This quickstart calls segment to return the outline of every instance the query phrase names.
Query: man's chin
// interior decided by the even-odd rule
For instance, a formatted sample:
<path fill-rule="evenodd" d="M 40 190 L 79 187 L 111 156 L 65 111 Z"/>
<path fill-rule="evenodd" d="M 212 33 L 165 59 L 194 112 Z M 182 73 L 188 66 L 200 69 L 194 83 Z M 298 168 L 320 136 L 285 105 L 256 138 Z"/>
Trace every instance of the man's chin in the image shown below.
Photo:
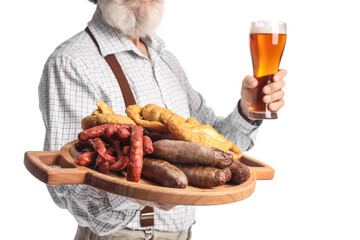
<path fill-rule="evenodd" d="M 159 25 L 162 19 L 163 13 L 163 1 L 145 2 L 141 2 L 133 3 L 132 5 L 126 4 L 121 0 L 104 0 L 99 2 L 99 6 L 103 16 L 104 20 L 111 26 L 120 31 L 125 35 L 133 38 L 140 37 L 145 37 L 154 33 Z"/>

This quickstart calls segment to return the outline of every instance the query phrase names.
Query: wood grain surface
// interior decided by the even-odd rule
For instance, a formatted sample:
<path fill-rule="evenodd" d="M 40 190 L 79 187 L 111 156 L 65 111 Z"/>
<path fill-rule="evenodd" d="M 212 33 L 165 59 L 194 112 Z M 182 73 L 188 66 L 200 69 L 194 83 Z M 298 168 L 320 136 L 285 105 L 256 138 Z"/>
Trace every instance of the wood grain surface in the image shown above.
<path fill-rule="evenodd" d="M 142 178 L 138 183 L 127 181 L 125 175 L 126 174 L 116 173 L 103 174 L 87 167 L 77 165 L 74 161 L 80 153 L 74 147 L 76 141 L 72 141 L 67 144 L 59 151 L 29 151 L 25 153 L 24 160 L 24 164 L 30 173 L 44 183 L 51 185 L 78 184 L 85 184 L 105 191 L 123 196 L 160 203 L 165 203 L 183 205 L 213 205 L 230 203 L 239 201 L 248 197 L 255 191 L 256 179 L 272 179 L 274 175 L 274 170 L 267 165 L 255 159 L 245 156 L 241 160 L 244 164 L 248 165 L 251 171 L 250 179 L 239 185 L 226 184 L 215 188 L 206 189 L 189 186 L 185 189 L 181 189 L 164 187 L 152 181 Z"/>

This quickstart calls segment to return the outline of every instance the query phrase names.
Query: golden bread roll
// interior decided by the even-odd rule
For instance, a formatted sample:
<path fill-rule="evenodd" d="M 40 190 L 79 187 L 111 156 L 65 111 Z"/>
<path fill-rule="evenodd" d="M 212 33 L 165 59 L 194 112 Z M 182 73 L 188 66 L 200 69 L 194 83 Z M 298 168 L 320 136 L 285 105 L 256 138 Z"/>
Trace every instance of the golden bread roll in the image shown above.
<path fill-rule="evenodd" d="M 184 118 L 168 109 L 153 104 L 149 104 L 144 107 L 135 104 L 127 107 L 125 111 L 128 116 L 137 124 L 147 129 L 158 132 L 170 132 L 176 139 L 191 142 L 199 143 L 203 145 L 217 148 L 226 152 L 232 151 L 235 158 L 239 158 L 243 155 L 238 147 L 215 130 L 212 126 L 199 123 L 196 118 L 189 118 L 185 120 Z"/>

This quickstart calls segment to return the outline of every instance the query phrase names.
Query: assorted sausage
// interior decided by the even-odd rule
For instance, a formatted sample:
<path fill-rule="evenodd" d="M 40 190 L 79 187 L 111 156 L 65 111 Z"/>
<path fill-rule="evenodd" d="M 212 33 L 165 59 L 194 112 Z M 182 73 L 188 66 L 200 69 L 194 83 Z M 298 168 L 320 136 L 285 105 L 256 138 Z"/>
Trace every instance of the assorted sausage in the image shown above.
<path fill-rule="evenodd" d="M 143 160 L 143 166 L 142 175 L 147 178 L 162 185 L 162 186 L 176 188 L 186 188 L 188 185 L 188 179 L 184 173 L 180 169 L 166 161 L 160 159 L 150 158 L 145 157 Z"/>
<path fill-rule="evenodd" d="M 153 143 L 154 147 L 154 151 L 152 156 L 175 163 L 192 164 L 196 164 L 213 167 L 221 168 L 229 167 L 233 162 L 233 158 L 231 154 L 215 148 L 206 146 L 196 143 L 174 140 L 160 140 Z"/>
<path fill-rule="evenodd" d="M 222 169 L 211 167 L 202 166 L 190 165 L 175 163 L 174 165 L 184 172 L 188 180 L 189 184 L 198 187 L 204 188 L 208 188 L 220 186 L 225 184 L 227 179 L 227 172 Z"/>
<path fill-rule="evenodd" d="M 94 168 L 98 169 L 101 173 L 109 173 L 110 171 L 120 171 L 126 168 L 127 174 L 127 180 L 137 182 L 140 180 L 143 163 L 143 157 L 144 153 L 149 154 L 153 153 L 152 141 L 147 136 L 144 144 L 143 130 L 140 126 L 125 124 L 103 124 L 105 125 L 96 126 L 83 131 L 78 134 L 79 142 L 74 146 L 79 150 L 83 150 L 87 151 L 78 157 L 75 162 L 80 165 L 85 166 L 90 166 L 93 162 Z"/>
<path fill-rule="evenodd" d="M 189 185 L 204 188 L 210 188 L 223 185 L 227 182 L 235 184 L 240 184 L 245 181 L 250 177 L 250 172 L 247 166 L 234 159 L 232 155 L 216 148 L 205 146 L 197 143 L 175 140 L 169 136 L 161 136 L 152 132 L 144 131 L 142 127 L 136 125 L 122 124 L 103 124 L 83 131 L 78 134 L 78 141 L 75 146 L 78 151 L 85 151 L 75 161 L 78 165 L 92 167 L 103 173 L 107 174 L 111 171 L 119 171 L 126 170 L 127 181 L 138 182 L 142 176 L 166 187 L 181 188 L 185 188 Z"/>

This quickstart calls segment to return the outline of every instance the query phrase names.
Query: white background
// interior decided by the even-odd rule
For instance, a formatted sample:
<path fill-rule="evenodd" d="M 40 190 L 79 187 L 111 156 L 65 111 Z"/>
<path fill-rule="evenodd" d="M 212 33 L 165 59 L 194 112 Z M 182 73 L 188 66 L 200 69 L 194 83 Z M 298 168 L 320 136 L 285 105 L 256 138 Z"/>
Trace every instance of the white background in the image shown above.
<path fill-rule="evenodd" d="M 356 0 L 320 1 L 254 0 L 250 1 L 228 0 L 167 0 L 165 18 L 158 32 L 166 42 L 168 48 L 178 57 L 195 89 L 201 92 L 218 115 L 226 116 L 234 107 L 239 97 L 241 82 L 244 76 L 252 73 L 248 42 L 249 25 L 251 20 L 274 19 L 286 21 L 288 26 L 288 38 L 281 66 L 287 69 L 285 106 L 279 114 L 279 120 L 265 121 L 261 127 L 255 147 L 246 154 L 265 162 L 277 170 L 272 181 L 257 181 L 256 190 L 252 196 L 240 202 L 220 206 L 198 207 L 197 222 L 193 228 L 193 239 L 360 239 L 359 225 L 360 221 L 359 172 L 359 87 L 359 66 L 360 44 L 358 4 Z M 83 29 L 92 16 L 95 6 L 85 0 L 38 0 L 32 1 L 18 0 L 14 1 L 2 1 L 0 18 L 1 30 L 0 44 L 1 108 L 1 128 L 4 133 L 1 138 L 1 166 L 0 170 L 2 239 L 73 239 L 77 224 L 71 215 L 54 204 L 44 184 L 33 177 L 23 166 L 23 155 L 25 151 L 42 150 L 44 129 L 38 105 L 37 88 L 44 63 L 56 46 Z"/>

